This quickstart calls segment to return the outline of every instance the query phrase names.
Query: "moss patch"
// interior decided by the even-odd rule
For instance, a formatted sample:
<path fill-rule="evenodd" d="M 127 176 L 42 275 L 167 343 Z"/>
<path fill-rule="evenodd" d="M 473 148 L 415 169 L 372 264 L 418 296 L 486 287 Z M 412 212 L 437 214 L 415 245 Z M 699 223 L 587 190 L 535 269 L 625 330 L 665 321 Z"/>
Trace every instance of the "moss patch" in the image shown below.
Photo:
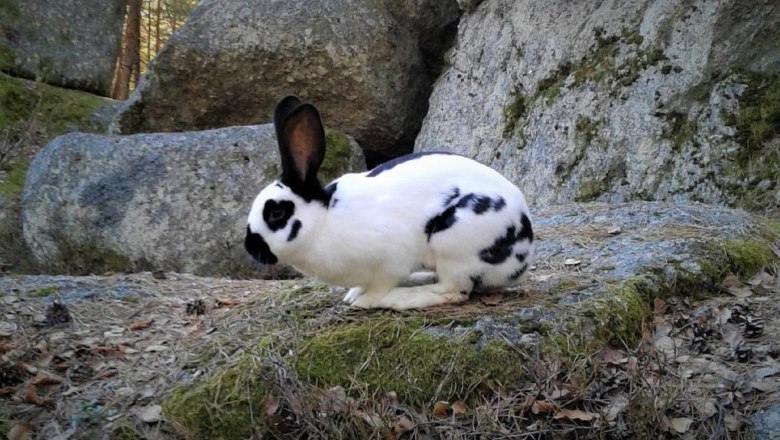
<path fill-rule="evenodd" d="M 489 379 L 495 383 L 508 384 L 520 379 L 523 375 L 521 354 L 501 342 L 491 342 L 482 347 L 475 346 L 467 336 L 460 339 L 442 336 L 433 336 L 425 332 L 422 322 L 381 319 L 331 329 L 307 341 L 296 362 L 296 369 L 300 378 L 317 384 L 329 386 L 336 385 L 366 387 L 371 394 L 395 391 L 402 400 L 417 406 L 424 406 L 433 401 L 453 399 L 469 400 L 475 387 Z"/>
<path fill-rule="evenodd" d="M 144 260 L 133 261 L 126 256 L 107 248 L 101 247 L 91 243 L 74 243 L 65 237 L 56 241 L 58 246 L 57 250 L 58 256 L 52 260 L 57 264 L 41 264 L 41 270 L 72 275 L 82 275 L 101 274 L 111 272 L 134 272 L 154 269 L 153 265 Z"/>
<path fill-rule="evenodd" d="M 271 391 L 271 386 L 265 379 L 268 374 L 267 367 L 262 365 L 253 357 L 246 357 L 240 362 L 228 368 L 219 371 L 209 380 L 190 387 L 183 387 L 175 389 L 162 404 L 164 413 L 171 422 L 178 433 L 185 438 L 200 438 L 229 439 L 248 438 L 256 426 L 262 424 L 262 402 Z"/>
<path fill-rule="evenodd" d="M 323 181 L 330 181 L 341 176 L 349 167 L 351 159 L 351 151 L 349 138 L 339 130 L 328 128 L 325 130 L 326 136 L 326 153 L 323 162 L 319 171 L 319 175 Z"/>
<path fill-rule="evenodd" d="M 672 143 L 675 151 L 680 151 L 684 145 L 691 141 L 695 135 L 698 129 L 698 124 L 694 120 L 689 120 L 687 115 L 679 112 L 674 112 L 668 115 L 669 124 L 664 129 L 662 135 L 664 138 L 669 139 Z"/>
<path fill-rule="evenodd" d="M 0 194 L 12 200 L 17 198 L 21 194 L 24 184 L 26 173 L 29 163 L 26 159 L 20 159 L 9 162 L 9 163 L 6 169 L 4 169 L 5 175 L 0 182 Z"/>
<path fill-rule="evenodd" d="M 593 201 L 609 189 L 609 184 L 606 178 L 602 179 L 586 180 L 580 180 L 578 193 L 575 197 L 575 200 L 579 202 Z"/>
<path fill-rule="evenodd" d="M 523 94 L 521 86 L 514 90 L 511 94 L 509 103 L 503 108 L 503 123 L 504 121 L 503 137 L 507 139 L 514 133 L 518 121 L 526 115 L 527 97 Z"/>
<path fill-rule="evenodd" d="M 44 136 L 52 136 L 63 133 L 65 129 L 76 124 L 90 114 L 100 104 L 106 100 L 88 93 L 58 88 L 44 84 L 15 78 L 0 72 L 0 100 L 3 104 L 0 108 L 0 130 L 8 129 L 21 122 L 35 117 L 39 123 Z"/>
<path fill-rule="evenodd" d="M 776 73 L 772 74 L 750 72 L 742 73 L 740 79 L 746 83 L 747 87 L 739 97 L 739 106 L 736 112 L 726 116 L 726 123 L 734 127 L 735 131 L 735 138 L 743 147 L 740 153 L 740 159 L 744 161 L 753 155 L 762 151 L 765 142 L 780 133 L 780 74 Z"/>
<path fill-rule="evenodd" d="M 780 151 L 777 147 L 777 138 L 780 133 L 780 74 L 746 73 L 742 72 L 737 79 L 748 85 L 739 98 L 739 105 L 736 112 L 723 115 L 724 121 L 735 129 L 735 139 L 741 146 L 734 158 L 731 166 L 727 171 L 737 182 L 727 187 L 728 191 L 737 196 L 735 205 L 752 210 L 764 210 L 775 204 L 774 193 L 780 181 Z"/>

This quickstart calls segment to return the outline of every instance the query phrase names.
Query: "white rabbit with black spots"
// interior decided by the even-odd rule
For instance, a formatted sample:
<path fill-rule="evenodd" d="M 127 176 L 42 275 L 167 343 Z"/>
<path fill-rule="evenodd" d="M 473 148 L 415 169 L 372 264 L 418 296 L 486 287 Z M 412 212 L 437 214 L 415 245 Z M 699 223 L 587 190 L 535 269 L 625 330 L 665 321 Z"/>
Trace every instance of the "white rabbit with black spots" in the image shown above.
<path fill-rule="evenodd" d="M 347 174 L 322 187 L 316 175 L 325 155 L 325 134 L 317 108 L 289 95 L 276 106 L 274 120 L 281 157 L 282 176 L 257 195 L 249 214 L 245 247 L 256 260 L 268 264 L 281 263 L 290 264 L 305 274 L 334 285 L 351 287 L 344 300 L 355 307 L 403 310 L 466 301 L 471 291 L 513 285 L 532 263 L 534 253 L 533 234 L 529 211 L 522 193 L 515 185 L 491 168 L 465 157 L 444 153 L 420 153 L 403 156 L 380 165 L 368 172 Z M 422 269 L 433 271 L 426 274 L 417 272 Z"/>

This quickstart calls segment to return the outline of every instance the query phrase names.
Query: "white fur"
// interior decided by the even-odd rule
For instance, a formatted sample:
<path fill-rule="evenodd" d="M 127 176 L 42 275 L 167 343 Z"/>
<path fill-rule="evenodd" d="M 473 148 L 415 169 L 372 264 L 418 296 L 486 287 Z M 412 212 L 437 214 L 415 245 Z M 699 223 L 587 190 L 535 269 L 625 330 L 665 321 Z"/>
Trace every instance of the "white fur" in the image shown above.
<path fill-rule="evenodd" d="M 508 276 L 518 269 L 518 260 L 513 256 L 503 264 L 492 265 L 480 260 L 479 251 L 492 245 L 513 224 L 519 226 L 520 213 L 530 216 L 523 194 L 517 187 L 493 169 L 465 157 L 455 155 L 433 154 L 411 159 L 372 177 L 367 177 L 367 173 L 345 175 L 338 179 L 335 206 L 327 209 L 318 200 L 307 203 L 288 188 L 271 184 L 257 196 L 249 216 L 250 229 L 262 236 L 281 263 L 291 264 L 302 272 L 332 284 L 353 287 L 343 300 L 355 306 L 366 308 L 382 307 L 398 310 L 465 301 L 472 288 L 471 275 L 478 274 L 486 285 L 497 287 L 509 283 Z M 461 196 L 471 193 L 503 198 L 507 205 L 497 212 L 491 211 L 478 215 L 468 208 L 458 209 L 458 221 L 448 229 L 433 234 L 429 242 L 425 230 L 426 223 L 445 209 L 444 203 L 454 188 L 459 188 Z M 272 233 L 262 219 L 262 209 L 267 199 L 290 200 L 295 203 L 295 213 L 283 230 Z M 438 282 L 421 286 L 397 287 L 420 268 L 432 269 Z M 521 240 L 515 247 L 520 252 L 527 253 L 526 262 L 529 266 L 533 258 L 533 244 Z M 299 219 L 303 224 L 296 239 L 287 241 L 293 219 Z M 412 275 L 412 284 L 419 284 Z"/>

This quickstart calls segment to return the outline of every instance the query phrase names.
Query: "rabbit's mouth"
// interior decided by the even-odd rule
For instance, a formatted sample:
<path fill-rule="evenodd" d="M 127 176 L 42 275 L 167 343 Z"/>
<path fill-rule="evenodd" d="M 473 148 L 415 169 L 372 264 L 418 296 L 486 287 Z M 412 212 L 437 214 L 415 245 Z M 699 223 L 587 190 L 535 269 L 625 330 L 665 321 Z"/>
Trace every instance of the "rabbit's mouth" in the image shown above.
<path fill-rule="evenodd" d="M 272 265 L 278 263 L 278 258 L 270 249 L 270 248 L 264 239 L 259 234 L 252 232 L 249 226 L 247 226 L 247 232 L 244 245 L 247 251 L 253 258 L 262 264 L 268 264 Z"/>

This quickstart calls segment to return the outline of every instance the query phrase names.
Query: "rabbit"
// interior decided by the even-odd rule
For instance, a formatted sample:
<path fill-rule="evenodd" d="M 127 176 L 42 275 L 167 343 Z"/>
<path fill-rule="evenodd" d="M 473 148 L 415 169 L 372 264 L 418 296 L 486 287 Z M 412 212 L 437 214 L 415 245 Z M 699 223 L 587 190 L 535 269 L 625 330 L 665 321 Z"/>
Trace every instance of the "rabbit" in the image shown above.
<path fill-rule="evenodd" d="M 278 103 L 274 111 L 274 121 L 281 159 L 281 177 L 264 188 L 255 198 L 248 217 L 244 248 L 258 261 L 265 264 L 284 263 L 332 285 L 351 287 L 344 298 L 345 302 L 360 308 L 412 309 L 466 301 L 470 292 L 507 286 L 515 283 L 534 261 L 534 239 L 529 210 L 520 189 L 496 171 L 472 159 L 449 153 L 412 153 L 386 162 L 366 172 L 345 174 L 326 186 L 320 184 L 316 174 L 325 156 L 326 145 L 323 125 L 317 108 L 289 95 Z"/>

